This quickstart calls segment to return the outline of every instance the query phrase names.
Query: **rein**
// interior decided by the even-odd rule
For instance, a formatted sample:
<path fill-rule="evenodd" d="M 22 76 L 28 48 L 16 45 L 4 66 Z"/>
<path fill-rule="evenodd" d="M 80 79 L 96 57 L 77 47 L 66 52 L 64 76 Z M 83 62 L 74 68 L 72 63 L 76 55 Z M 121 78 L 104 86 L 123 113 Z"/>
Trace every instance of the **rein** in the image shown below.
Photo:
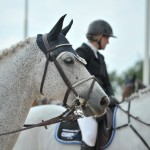
<path fill-rule="evenodd" d="M 15 130 L 8 132 L 0 134 L 0 136 L 11 134 L 19 132 L 30 129 L 37 127 L 39 127 L 44 126 L 45 128 L 46 129 L 47 129 L 47 125 L 49 125 L 57 123 L 64 121 L 74 121 L 81 117 L 80 115 L 71 115 L 75 110 L 76 105 L 74 105 L 76 104 L 72 105 L 72 107 L 67 109 L 67 110 L 60 115 L 51 119 L 45 121 L 41 120 L 43 121 L 41 123 L 33 124 L 26 124 L 25 123 L 24 128 L 16 130 Z"/>
<path fill-rule="evenodd" d="M 116 128 L 113 129 L 115 130 L 120 129 L 124 127 L 130 127 L 132 130 L 140 139 L 147 148 L 149 150 L 150 150 L 150 146 L 148 144 L 142 136 L 130 122 L 130 117 L 139 122 L 145 125 L 150 127 L 150 124 L 147 123 L 143 121 L 138 117 L 136 117 L 131 114 L 130 113 L 131 102 L 129 102 L 128 105 L 128 109 L 126 112 L 121 106 L 117 105 L 117 107 L 125 113 L 127 114 L 128 118 L 128 123 L 125 124 Z"/>

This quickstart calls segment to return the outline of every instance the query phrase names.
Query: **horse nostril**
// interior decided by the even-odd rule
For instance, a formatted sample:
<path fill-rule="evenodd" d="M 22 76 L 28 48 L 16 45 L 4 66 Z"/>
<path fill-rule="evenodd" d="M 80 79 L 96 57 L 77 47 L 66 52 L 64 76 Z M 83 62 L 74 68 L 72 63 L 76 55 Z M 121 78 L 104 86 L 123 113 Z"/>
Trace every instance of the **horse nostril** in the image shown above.
<path fill-rule="evenodd" d="M 100 104 L 102 106 L 108 106 L 109 102 L 109 100 L 107 96 L 105 96 L 101 99 Z"/>

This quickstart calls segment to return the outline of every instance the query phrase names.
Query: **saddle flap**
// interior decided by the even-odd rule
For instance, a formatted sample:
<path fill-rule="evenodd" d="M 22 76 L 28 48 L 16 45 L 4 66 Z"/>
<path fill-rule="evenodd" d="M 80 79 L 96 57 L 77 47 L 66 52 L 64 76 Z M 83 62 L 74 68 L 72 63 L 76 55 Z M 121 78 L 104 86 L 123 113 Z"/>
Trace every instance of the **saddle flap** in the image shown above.
<path fill-rule="evenodd" d="M 63 122 L 59 123 L 56 129 L 55 136 L 58 141 L 62 143 L 71 144 L 75 144 L 79 143 L 80 145 L 82 137 L 81 134 L 81 132 L 78 125 L 77 121 L 72 121 L 70 122 Z"/>

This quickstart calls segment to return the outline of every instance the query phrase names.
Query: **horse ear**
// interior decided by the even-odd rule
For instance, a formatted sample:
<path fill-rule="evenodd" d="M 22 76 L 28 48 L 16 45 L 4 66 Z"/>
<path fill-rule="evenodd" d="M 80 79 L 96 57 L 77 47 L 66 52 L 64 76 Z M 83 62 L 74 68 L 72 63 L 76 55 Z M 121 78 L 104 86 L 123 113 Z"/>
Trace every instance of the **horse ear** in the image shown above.
<path fill-rule="evenodd" d="M 65 13 L 65 15 L 61 17 L 52 29 L 48 34 L 47 37 L 48 35 L 48 40 L 55 40 L 59 37 L 58 36 L 60 33 L 62 29 L 63 22 L 66 15 Z"/>
<path fill-rule="evenodd" d="M 61 32 L 65 37 L 66 35 L 70 29 L 73 23 L 73 20 L 71 20 L 71 21 L 68 26 L 67 25 L 64 29 L 63 28 Z"/>

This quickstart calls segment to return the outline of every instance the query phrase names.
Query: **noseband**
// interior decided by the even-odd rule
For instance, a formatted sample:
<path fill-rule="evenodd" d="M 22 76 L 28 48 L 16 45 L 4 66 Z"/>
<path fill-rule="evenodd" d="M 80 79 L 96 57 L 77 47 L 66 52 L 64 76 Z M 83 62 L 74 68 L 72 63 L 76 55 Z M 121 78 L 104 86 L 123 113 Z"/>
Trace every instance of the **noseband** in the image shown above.
<path fill-rule="evenodd" d="M 91 79 L 93 79 L 93 81 L 89 90 L 89 92 L 86 100 L 87 102 L 94 86 L 95 80 L 96 80 L 94 76 L 90 76 L 89 78 L 85 79 L 82 80 L 77 83 L 76 82 L 73 86 L 65 74 L 65 72 L 63 70 L 55 57 L 54 52 L 55 49 L 62 47 L 69 46 L 73 46 L 67 43 L 65 44 L 61 44 L 54 47 L 50 48 L 47 38 L 47 34 L 46 34 L 42 36 L 43 42 L 46 49 L 46 55 L 47 61 L 46 59 L 45 67 L 41 83 L 40 92 L 42 95 L 43 93 L 43 87 L 47 71 L 48 65 L 50 60 L 53 61 L 57 69 L 60 74 L 60 75 L 68 88 L 65 95 L 63 102 L 63 105 L 66 106 L 66 104 L 69 94 L 72 91 L 73 92 L 75 97 L 74 102 L 77 104 L 75 105 L 80 105 L 79 102 L 79 100 L 81 100 L 79 96 L 79 95 L 75 89 L 76 86 Z M 82 99 L 83 101 L 83 98 Z"/>

